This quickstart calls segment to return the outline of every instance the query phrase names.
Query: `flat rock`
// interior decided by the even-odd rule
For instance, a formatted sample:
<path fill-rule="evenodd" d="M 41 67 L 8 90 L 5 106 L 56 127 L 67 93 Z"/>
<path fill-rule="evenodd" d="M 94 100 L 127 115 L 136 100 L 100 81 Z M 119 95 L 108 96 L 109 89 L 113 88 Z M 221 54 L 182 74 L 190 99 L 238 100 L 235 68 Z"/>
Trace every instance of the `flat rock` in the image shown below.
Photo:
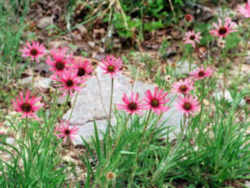
<path fill-rule="evenodd" d="M 37 26 L 39 29 L 44 29 L 50 25 L 54 24 L 53 23 L 53 17 L 44 17 L 42 18 L 38 21 Z"/>
<path fill-rule="evenodd" d="M 108 113 L 110 100 L 111 88 L 110 90 L 111 80 L 109 75 L 104 75 L 100 69 L 101 68 L 97 68 L 97 77 L 93 77 L 89 79 L 86 83 L 86 87 L 82 89 L 78 95 L 72 113 L 71 109 L 65 114 L 63 118 L 68 121 L 71 113 L 70 123 L 79 127 L 78 135 L 74 141 L 75 144 L 82 144 L 80 137 L 81 136 L 88 141 L 94 133 L 93 121 L 96 121 L 99 130 L 104 131 L 106 127 L 107 123 Z M 113 104 L 122 103 L 122 97 L 123 93 L 129 94 L 132 90 L 139 93 L 141 98 L 143 97 L 146 90 L 149 89 L 153 90 L 156 85 L 144 83 L 140 81 L 136 81 L 133 88 L 130 82 L 130 78 L 129 78 L 121 74 L 115 77 L 114 86 Z M 172 106 L 171 109 L 163 115 L 162 120 L 168 119 L 166 125 L 173 126 L 177 128 L 179 127 L 179 123 L 182 117 L 180 113 Z M 73 104 L 74 99 L 73 97 L 72 104 Z"/>

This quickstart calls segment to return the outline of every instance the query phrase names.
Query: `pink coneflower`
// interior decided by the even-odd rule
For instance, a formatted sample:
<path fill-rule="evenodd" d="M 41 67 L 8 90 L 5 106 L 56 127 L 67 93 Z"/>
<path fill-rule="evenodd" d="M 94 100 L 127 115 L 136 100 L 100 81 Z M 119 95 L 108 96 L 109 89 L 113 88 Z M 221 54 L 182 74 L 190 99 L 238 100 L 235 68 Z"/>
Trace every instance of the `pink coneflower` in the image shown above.
<path fill-rule="evenodd" d="M 62 73 L 67 69 L 70 62 L 70 58 L 68 57 L 66 53 L 67 53 L 67 48 L 63 48 L 59 49 L 54 49 L 50 51 L 52 58 L 49 56 L 46 61 L 47 64 L 51 66 L 50 70 L 55 73 L 57 74 L 61 74 Z"/>
<path fill-rule="evenodd" d="M 44 56 L 46 51 L 45 47 L 43 45 L 38 42 L 32 41 L 31 43 L 27 42 L 25 47 L 19 51 L 22 52 L 22 57 L 26 58 L 29 57 L 34 61 L 39 62 L 40 58 Z"/>
<path fill-rule="evenodd" d="M 192 22 L 194 18 L 191 14 L 186 14 L 184 17 L 187 22 Z"/>
<path fill-rule="evenodd" d="M 142 111 L 143 110 L 145 109 L 144 105 L 139 99 L 139 95 L 137 92 L 136 94 L 132 92 L 130 98 L 125 94 L 123 94 L 123 98 L 122 99 L 125 104 L 117 104 L 117 108 L 120 110 L 124 110 L 128 112 L 128 113 L 132 115 L 133 114 L 138 114 L 140 115 Z"/>
<path fill-rule="evenodd" d="M 248 0 L 248 2 L 244 5 L 239 6 L 238 11 L 240 14 L 246 18 L 250 18 L 250 0 Z"/>
<path fill-rule="evenodd" d="M 73 68 L 76 69 L 76 73 L 78 77 L 82 77 L 86 78 L 90 76 L 93 71 L 93 68 L 91 64 L 88 60 L 84 60 L 80 58 L 76 59 L 74 59 L 73 64 Z"/>
<path fill-rule="evenodd" d="M 23 92 L 20 92 L 19 97 L 19 99 L 17 96 L 16 100 L 13 100 L 12 103 L 14 107 L 14 109 L 18 112 L 22 113 L 22 118 L 33 118 L 37 120 L 39 119 L 35 113 L 37 111 L 44 105 L 40 103 L 41 97 L 35 97 L 30 95 L 30 91 L 28 90 L 27 89 L 25 96 L 24 98 Z"/>
<path fill-rule="evenodd" d="M 236 28 L 236 23 L 232 22 L 231 18 L 227 17 L 224 22 L 223 24 L 220 18 L 218 21 L 218 24 L 214 23 L 213 24 L 213 25 L 215 29 L 211 30 L 210 33 L 211 35 L 216 36 L 222 38 L 226 37 L 229 34 L 233 32 L 236 32 L 235 26 Z"/>
<path fill-rule="evenodd" d="M 183 43 L 187 44 L 191 44 L 193 47 L 194 48 L 195 48 L 195 44 L 200 42 L 201 37 L 201 33 L 199 32 L 195 33 L 194 31 L 188 31 L 185 35 L 184 40 L 185 42 Z"/>
<path fill-rule="evenodd" d="M 193 81 L 192 81 L 188 79 L 184 80 L 182 80 L 174 83 L 172 87 L 172 92 L 185 95 L 189 93 L 193 88 Z"/>
<path fill-rule="evenodd" d="M 199 103 L 197 99 L 191 96 L 185 96 L 183 97 L 179 96 L 179 97 L 176 104 L 176 108 L 182 112 L 187 116 L 188 115 L 190 115 L 198 111 L 199 109 Z"/>
<path fill-rule="evenodd" d="M 147 109 L 153 110 L 156 114 L 160 115 L 163 112 L 167 111 L 170 108 L 166 106 L 163 106 L 170 100 L 167 98 L 166 97 L 168 93 L 166 91 L 164 94 L 164 91 L 156 87 L 154 90 L 154 91 L 153 95 L 150 90 L 147 90 L 145 94 L 146 95 L 145 102 L 146 102 L 145 107 Z"/>
<path fill-rule="evenodd" d="M 112 77 L 118 73 L 122 67 L 122 60 L 120 58 L 116 58 L 113 56 L 106 56 L 102 61 L 102 65 L 99 66 L 106 72 L 103 73 L 108 74 L 112 75 L 110 76 Z"/>
<path fill-rule="evenodd" d="M 77 133 L 77 132 L 79 129 L 80 128 L 73 126 L 74 127 L 70 127 L 69 122 L 70 121 L 63 121 L 55 128 L 56 134 L 55 134 L 58 138 L 62 138 L 65 143 L 67 140 L 67 139 L 71 141 L 72 141 L 72 140 Z"/>
<path fill-rule="evenodd" d="M 59 82 L 61 87 L 60 88 L 63 92 L 64 97 L 66 94 L 73 95 L 73 92 L 76 91 L 80 91 L 81 87 L 81 86 L 85 81 L 85 80 L 78 77 L 77 76 L 75 71 L 73 70 L 65 70 L 62 74 L 54 76 L 52 76 L 53 79 Z"/>
<path fill-rule="evenodd" d="M 205 69 L 204 67 L 199 67 L 201 68 L 198 68 L 192 72 L 191 71 L 190 76 L 194 77 L 194 79 L 199 80 L 203 79 L 207 77 L 211 77 L 211 76 L 213 72 L 214 71 L 210 68 L 209 67 Z"/>

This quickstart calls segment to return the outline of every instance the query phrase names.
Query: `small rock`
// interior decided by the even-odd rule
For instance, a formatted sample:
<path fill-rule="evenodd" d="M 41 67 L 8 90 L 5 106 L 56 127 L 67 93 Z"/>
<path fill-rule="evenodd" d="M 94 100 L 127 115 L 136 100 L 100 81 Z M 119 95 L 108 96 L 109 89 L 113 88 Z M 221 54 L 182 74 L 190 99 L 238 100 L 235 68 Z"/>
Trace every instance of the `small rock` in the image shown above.
<path fill-rule="evenodd" d="M 75 27 L 80 31 L 81 34 L 87 34 L 87 30 L 83 25 L 79 24 Z"/>
<path fill-rule="evenodd" d="M 67 47 L 68 45 L 67 41 L 66 41 L 60 40 L 62 41 L 51 41 L 48 43 L 48 47 L 51 48 L 52 48 Z"/>
<path fill-rule="evenodd" d="M 95 46 L 95 42 L 91 41 L 89 41 L 88 44 L 91 48 L 94 48 Z"/>
<path fill-rule="evenodd" d="M 52 81 L 50 78 L 40 78 L 36 81 L 36 85 L 35 86 L 39 88 L 44 88 L 45 89 L 49 88 Z"/>
<path fill-rule="evenodd" d="M 12 145 L 15 143 L 15 139 L 11 137 L 7 137 L 9 138 L 6 138 L 6 143 Z"/>
<path fill-rule="evenodd" d="M 21 79 L 20 78 L 19 83 L 23 85 L 32 83 L 32 78 L 34 77 L 30 76 L 23 79 Z"/>
<path fill-rule="evenodd" d="M 44 29 L 48 26 L 53 24 L 53 18 L 51 17 L 44 17 L 42 18 L 38 21 L 37 26 L 39 29 Z"/>

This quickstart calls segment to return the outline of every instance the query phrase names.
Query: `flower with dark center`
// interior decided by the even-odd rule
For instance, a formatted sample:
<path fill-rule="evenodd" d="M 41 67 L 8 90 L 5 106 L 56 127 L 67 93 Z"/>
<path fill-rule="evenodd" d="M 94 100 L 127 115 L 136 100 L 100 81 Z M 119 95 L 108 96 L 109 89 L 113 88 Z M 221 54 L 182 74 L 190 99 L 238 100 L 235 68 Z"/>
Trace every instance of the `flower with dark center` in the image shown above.
<path fill-rule="evenodd" d="M 232 21 L 230 17 L 226 17 L 224 21 L 223 22 L 220 18 L 218 21 L 218 25 L 217 23 L 213 23 L 213 25 L 214 29 L 210 30 L 210 34 L 217 37 L 222 38 L 224 38 L 229 34 L 233 32 L 234 32 L 238 31 L 236 29 L 236 23 Z"/>
<path fill-rule="evenodd" d="M 67 54 L 67 49 L 63 48 L 58 48 L 60 49 L 54 49 L 50 50 L 50 55 L 52 56 L 48 56 L 46 62 L 50 67 L 50 71 L 51 71 L 56 74 L 61 74 L 67 69 L 70 67 L 69 65 L 71 61 L 71 57 L 68 55 Z"/>
<path fill-rule="evenodd" d="M 194 40 L 195 39 L 195 35 L 191 35 L 190 38 L 190 40 Z"/>
<path fill-rule="evenodd" d="M 16 100 L 13 100 L 12 102 L 15 110 L 18 112 L 22 113 L 22 118 L 33 118 L 38 120 L 39 119 L 36 115 L 35 112 L 39 110 L 43 105 L 44 104 L 36 104 L 40 102 L 41 98 L 42 97 L 35 97 L 30 95 L 30 91 L 27 91 L 25 97 L 24 96 L 22 92 L 19 95 L 19 99 L 17 96 Z"/>
<path fill-rule="evenodd" d="M 80 58 L 76 58 L 74 59 L 73 60 L 73 67 L 76 71 L 76 75 L 81 78 L 87 78 L 91 75 L 93 71 L 93 67 L 90 61 L 86 59 Z"/>
<path fill-rule="evenodd" d="M 31 43 L 27 42 L 24 48 L 20 50 L 22 53 L 22 57 L 27 58 L 31 58 L 31 60 L 36 60 L 34 61 L 39 62 L 40 58 L 44 56 L 46 52 L 44 51 L 46 51 L 45 47 L 41 44 L 37 42 L 34 41 L 32 42 Z"/>
<path fill-rule="evenodd" d="M 153 98 L 150 103 L 153 108 L 157 108 L 158 107 L 160 103 L 159 102 L 156 98 Z"/>
<path fill-rule="evenodd" d="M 60 71 L 64 70 L 65 66 L 65 63 L 61 61 L 57 61 L 55 65 L 55 68 Z"/>
<path fill-rule="evenodd" d="M 81 77 L 85 75 L 86 72 L 84 68 L 78 68 L 77 76 Z"/>
<path fill-rule="evenodd" d="M 102 60 L 102 64 L 101 62 L 100 66 L 104 71 L 105 74 L 109 74 L 112 78 L 115 75 L 121 70 L 122 66 L 122 60 L 120 58 L 116 58 L 113 56 L 107 56 Z"/>
<path fill-rule="evenodd" d="M 38 52 L 37 49 L 31 49 L 30 54 L 33 56 L 37 56 Z"/>
<path fill-rule="evenodd" d="M 128 104 L 128 108 L 132 111 L 138 110 L 137 109 L 137 103 L 133 102 L 132 102 Z"/>
<path fill-rule="evenodd" d="M 172 87 L 172 92 L 175 93 L 185 95 L 189 93 L 193 88 L 193 81 L 189 79 L 184 79 L 186 80 L 181 80 L 177 82 L 174 83 Z"/>
<path fill-rule="evenodd" d="M 115 67 L 111 65 L 110 64 L 107 68 L 108 72 L 112 73 L 115 72 Z"/>
<path fill-rule="evenodd" d="M 85 79 L 82 79 L 79 77 L 77 75 L 76 69 L 66 69 L 60 74 L 55 74 L 51 76 L 51 78 L 59 83 L 61 87 L 59 89 L 63 91 L 63 95 L 68 95 L 66 94 L 74 95 L 72 94 L 76 91 L 80 91 L 81 87 L 82 87 L 84 82 L 85 82 Z"/>
<path fill-rule="evenodd" d="M 176 104 L 175 105 L 177 109 L 185 114 L 186 116 L 189 115 L 193 114 L 198 111 L 200 106 L 199 107 L 199 103 L 197 99 L 190 95 L 188 95 L 183 97 L 179 96 L 179 97 Z"/>
<path fill-rule="evenodd" d="M 183 106 L 184 109 L 188 111 L 189 110 L 193 107 L 192 106 L 189 102 L 185 102 Z"/>
<path fill-rule="evenodd" d="M 205 72 L 204 71 L 200 71 L 198 74 L 199 77 L 204 77 L 205 76 Z"/>
<path fill-rule="evenodd" d="M 223 27 L 221 27 L 218 32 L 219 32 L 220 35 L 223 35 L 227 33 L 227 28 Z"/>
<path fill-rule="evenodd" d="M 117 104 L 117 108 L 120 110 L 124 110 L 130 114 L 130 115 L 134 114 L 138 114 L 140 115 L 142 110 L 144 110 L 144 104 L 142 104 L 142 103 L 139 99 L 139 95 L 138 93 L 134 93 L 132 92 L 130 97 L 129 97 L 124 93 L 122 98 L 122 102 L 123 100 L 124 104 Z"/>
<path fill-rule="evenodd" d="M 166 97 L 168 93 L 166 92 L 165 92 L 157 87 L 156 86 L 153 93 L 149 90 L 146 91 L 146 95 L 145 100 L 146 104 L 146 108 L 153 111 L 154 112 L 158 115 L 159 115 L 164 112 L 165 112 L 170 108 L 164 105 L 170 100 L 167 98 Z"/>
<path fill-rule="evenodd" d="M 32 111 L 32 107 L 31 104 L 27 103 L 23 103 L 21 106 L 22 111 L 27 113 Z"/>
<path fill-rule="evenodd" d="M 55 130 L 55 134 L 58 138 L 62 138 L 64 141 L 65 143 L 68 140 L 72 141 L 72 140 L 77 133 L 77 132 L 79 129 L 78 127 L 74 126 L 70 127 L 70 125 L 69 121 L 63 121 L 58 125 L 56 126 Z"/>
<path fill-rule="evenodd" d="M 184 39 L 184 43 L 187 44 L 191 44 L 194 49 L 196 45 L 196 43 L 200 43 L 201 35 L 201 34 L 202 33 L 193 31 L 189 31 L 185 33 Z"/>
<path fill-rule="evenodd" d="M 74 84 L 73 80 L 67 80 L 66 83 L 67 86 L 70 87 L 74 86 Z"/>
<path fill-rule="evenodd" d="M 188 89 L 186 85 L 181 85 L 180 88 L 179 88 L 181 92 L 185 93 Z"/>
<path fill-rule="evenodd" d="M 190 76 L 194 77 L 194 79 L 199 80 L 209 77 L 211 77 L 213 73 L 213 70 L 210 68 L 209 67 L 205 69 L 204 67 L 199 67 L 201 68 L 198 68 L 190 73 Z"/>
<path fill-rule="evenodd" d="M 71 133 L 69 129 L 65 129 L 64 132 L 64 134 L 68 136 L 69 134 L 70 136 L 70 132 Z"/>

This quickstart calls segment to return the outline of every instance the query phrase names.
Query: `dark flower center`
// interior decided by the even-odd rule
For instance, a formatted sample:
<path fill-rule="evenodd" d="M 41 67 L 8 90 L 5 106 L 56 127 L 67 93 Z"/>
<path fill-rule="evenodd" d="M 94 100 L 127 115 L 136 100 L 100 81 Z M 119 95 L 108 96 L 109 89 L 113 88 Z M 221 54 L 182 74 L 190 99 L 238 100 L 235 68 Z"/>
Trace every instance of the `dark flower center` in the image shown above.
<path fill-rule="evenodd" d="M 182 93 L 183 91 L 183 93 L 187 91 L 187 89 L 186 85 L 181 85 L 179 88 Z"/>
<path fill-rule="evenodd" d="M 128 104 L 128 109 L 132 111 L 138 110 L 137 109 L 137 103 L 133 102 L 132 102 Z"/>
<path fill-rule="evenodd" d="M 227 33 L 227 28 L 223 27 L 221 27 L 218 32 L 219 32 L 220 35 L 225 35 L 223 34 Z"/>
<path fill-rule="evenodd" d="M 195 35 L 191 35 L 190 38 L 190 40 L 194 40 L 195 39 Z"/>
<path fill-rule="evenodd" d="M 109 65 L 107 68 L 108 72 L 112 73 L 115 72 L 115 67 L 113 65 Z"/>
<path fill-rule="evenodd" d="M 158 107 L 159 107 L 159 100 L 154 98 L 153 100 L 152 98 L 150 105 L 151 103 L 151 106 L 155 108 Z"/>
<path fill-rule="evenodd" d="M 38 53 L 37 49 L 31 49 L 30 53 L 32 56 L 36 56 Z"/>
<path fill-rule="evenodd" d="M 21 106 L 22 111 L 27 113 L 32 111 L 32 106 L 28 103 L 23 103 Z"/>
<path fill-rule="evenodd" d="M 77 76 L 82 77 L 80 76 L 84 76 L 86 72 L 84 68 L 79 68 L 78 71 Z"/>
<path fill-rule="evenodd" d="M 74 84 L 75 83 L 71 80 L 67 80 L 66 83 L 66 84 L 68 87 L 72 87 Z"/>
<path fill-rule="evenodd" d="M 204 71 L 200 71 L 198 74 L 199 77 L 203 77 L 205 75 Z"/>
<path fill-rule="evenodd" d="M 70 130 L 68 129 L 67 128 L 64 132 L 65 135 L 70 135 Z"/>
<path fill-rule="evenodd" d="M 57 70 L 61 71 L 62 70 L 66 67 L 65 66 L 64 62 L 60 61 L 56 62 L 55 66 Z"/>
<path fill-rule="evenodd" d="M 184 109 L 186 110 L 190 110 L 192 106 L 189 102 L 185 102 L 183 106 Z"/>

